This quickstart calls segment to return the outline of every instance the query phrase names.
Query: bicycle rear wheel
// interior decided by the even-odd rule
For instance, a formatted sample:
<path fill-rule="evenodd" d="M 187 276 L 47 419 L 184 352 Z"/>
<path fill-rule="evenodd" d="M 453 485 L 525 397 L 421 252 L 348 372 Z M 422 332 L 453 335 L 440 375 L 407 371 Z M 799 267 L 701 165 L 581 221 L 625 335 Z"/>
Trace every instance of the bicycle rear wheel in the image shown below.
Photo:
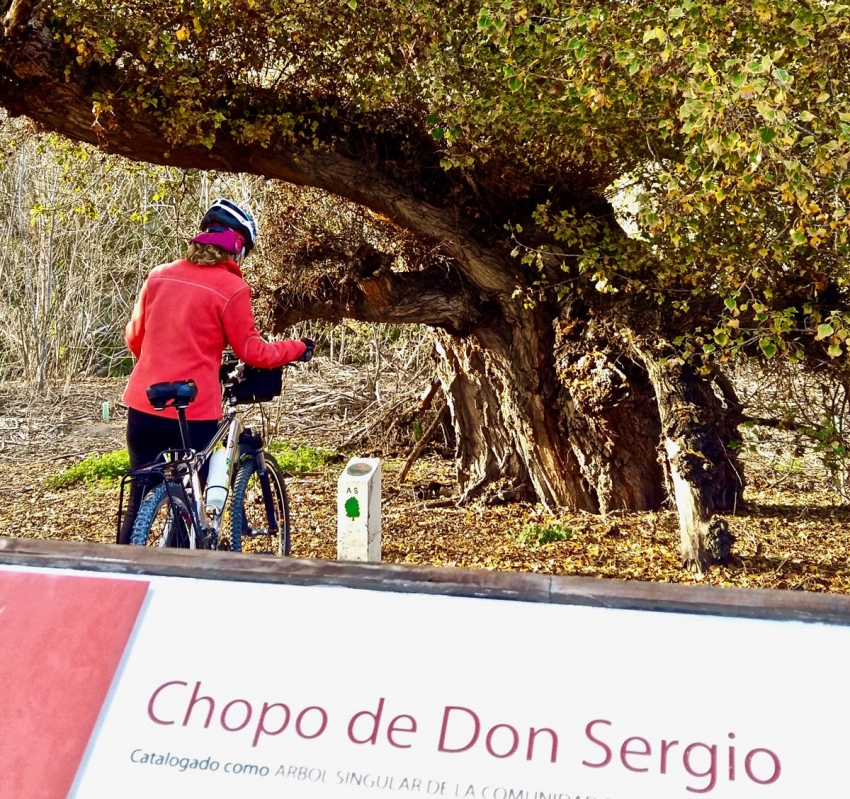
<path fill-rule="evenodd" d="M 196 547 L 201 548 L 203 539 L 197 533 L 193 517 L 184 497 L 181 486 L 172 486 L 172 491 L 170 496 L 167 484 L 162 483 L 149 493 L 142 503 L 134 523 L 130 545 L 175 548 L 187 548 L 191 546 L 190 541 L 194 539 Z"/>
<path fill-rule="evenodd" d="M 274 458 L 269 453 L 264 453 L 264 459 L 269 478 L 272 502 L 278 525 L 277 533 L 270 532 L 269 520 L 263 496 L 257 461 L 253 458 L 248 458 L 240 465 L 235 477 L 230 509 L 229 532 L 232 551 L 265 554 L 290 555 L 290 524 L 288 502 L 283 474 Z"/>

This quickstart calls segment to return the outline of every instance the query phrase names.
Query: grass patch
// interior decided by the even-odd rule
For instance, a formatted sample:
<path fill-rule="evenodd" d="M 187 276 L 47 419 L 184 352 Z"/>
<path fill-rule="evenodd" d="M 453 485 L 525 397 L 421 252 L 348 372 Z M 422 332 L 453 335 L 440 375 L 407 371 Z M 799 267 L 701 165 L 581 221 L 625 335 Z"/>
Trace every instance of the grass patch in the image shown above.
<path fill-rule="evenodd" d="M 520 532 L 515 535 L 516 540 L 523 545 L 532 546 L 538 546 L 559 541 L 565 541 L 571 538 L 572 534 L 571 528 L 563 522 L 553 522 L 544 525 L 533 523 L 526 523 L 522 528 Z"/>
<path fill-rule="evenodd" d="M 129 468 L 129 456 L 126 448 L 99 455 L 90 455 L 80 462 L 44 480 L 44 485 L 50 489 L 65 488 L 80 484 L 91 485 L 102 483 L 117 482 Z M 341 461 L 343 456 L 330 449 L 291 445 L 286 442 L 273 442 L 268 446 L 283 471 L 291 473 L 302 473 L 320 470 Z"/>
<path fill-rule="evenodd" d="M 92 485 L 103 482 L 117 482 L 129 468 L 129 456 L 126 448 L 99 455 L 90 455 L 79 463 L 64 470 L 57 475 L 49 477 L 44 480 L 45 486 L 49 488 L 65 488 L 79 484 Z"/>
<path fill-rule="evenodd" d="M 284 441 L 274 441 L 269 444 L 269 450 L 276 459 L 282 471 L 292 473 L 303 473 L 323 470 L 331 465 L 342 461 L 343 456 L 335 451 L 327 448 L 302 445 L 294 445 Z"/>

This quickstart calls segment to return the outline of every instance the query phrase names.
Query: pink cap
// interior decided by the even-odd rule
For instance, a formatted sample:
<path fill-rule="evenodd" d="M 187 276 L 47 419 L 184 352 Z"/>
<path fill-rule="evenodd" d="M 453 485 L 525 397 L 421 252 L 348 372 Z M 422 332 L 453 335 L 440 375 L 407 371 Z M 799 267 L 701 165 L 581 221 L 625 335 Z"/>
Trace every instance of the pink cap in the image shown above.
<path fill-rule="evenodd" d="M 244 245 L 244 240 L 242 236 L 234 230 L 228 229 L 224 229 L 220 231 L 200 233 L 192 239 L 192 243 L 213 245 L 219 247 L 227 252 L 238 254 L 242 249 Z"/>

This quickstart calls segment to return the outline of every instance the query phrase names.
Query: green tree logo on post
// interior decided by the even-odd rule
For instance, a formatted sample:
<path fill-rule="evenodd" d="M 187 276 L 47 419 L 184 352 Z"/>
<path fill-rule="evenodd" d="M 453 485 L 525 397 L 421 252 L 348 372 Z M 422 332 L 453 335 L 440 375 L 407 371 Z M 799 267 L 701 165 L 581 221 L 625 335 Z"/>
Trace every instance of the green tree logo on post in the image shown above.
<path fill-rule="evenodd" d="M 355 497 L 350 497 L 345 503 L 345 511 L 348 518 L 355 519 L 360 516 L 360 508 L 358 499 Z"/>

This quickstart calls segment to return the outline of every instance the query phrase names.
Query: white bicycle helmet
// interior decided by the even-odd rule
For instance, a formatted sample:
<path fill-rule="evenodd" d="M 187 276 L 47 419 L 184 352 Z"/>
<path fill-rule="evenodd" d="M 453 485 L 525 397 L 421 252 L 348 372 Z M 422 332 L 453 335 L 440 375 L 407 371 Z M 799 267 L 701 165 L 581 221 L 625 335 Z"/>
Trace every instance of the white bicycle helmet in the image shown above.
<path fill-rule="evenodd" d="M 250 252 L 256 243 L 257 233 L 257 227 L 253 217 L 249 211 L 230 200 L 221 198 L 214 201 L 205 214 L 201 222 L 200 227 L 203 232 L 217 232 L 215 228 L 235 230 L 244 239 L 246 252 Z"/>

